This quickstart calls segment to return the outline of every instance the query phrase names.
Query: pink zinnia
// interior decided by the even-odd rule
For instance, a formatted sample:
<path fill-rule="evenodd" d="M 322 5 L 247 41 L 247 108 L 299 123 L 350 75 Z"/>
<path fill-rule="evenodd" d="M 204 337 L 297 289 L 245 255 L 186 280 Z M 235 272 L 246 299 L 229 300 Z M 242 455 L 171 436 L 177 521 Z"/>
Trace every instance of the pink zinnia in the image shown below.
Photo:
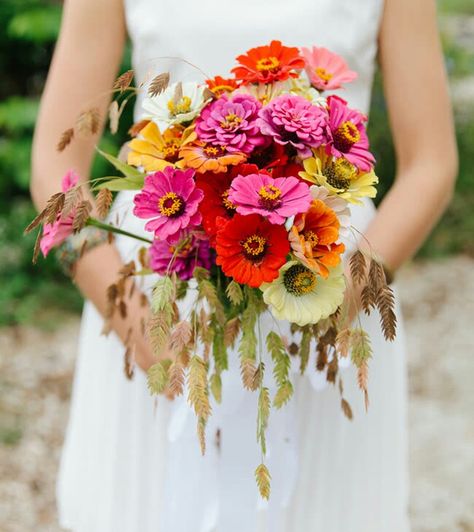
<path fill-rule="evenodd" d="M 194 169 L 181 170 L 170 166 L 161 171 L 146 176 L 143 190 L 134 197 L 135 207 L 133 213 L 140 218 L 152 218 L 145 226 L 146 231 L 153 231 L 158 239 L 174 241 L 179 238 L 179 234 L 182 230 L 196 226 L 201 222 L 201 216 L 198 210 L 199 204 L 203 197 L 203 192 L 195 187 L 194 176 Z"/>
<path fill-rule="evenodd" d="M 375 158 L 369 150 L 369 143 L 365 127 L 366 117 L 359 112 L 348 107 L 346 101 L 336 96 L 329 96 L 328 101 L 329 125 L 332 135 L 332 140 L 327 147 L 327 152 L 337 157 L 343 157 L 353 164 L 361 170 L 367 172 L 371 170 L 375 162 Z"/>
<path fill-rule="evenodd" d="M 312 49 L 306 48 L 301 49 L 306 65 L 305 69 L 312 85 L 320 91 L 340 89 L 343 83 L 347 83 L 352 81 L 357 77 L 357 73 L 349 69 L 347 64 L 343 58 L 323 47 L 313 47 Z"/>
<path fill-rule="evenodd" d="M 52 248 L 61 245 L 73 232 L 73 223 L 75 215 L 75 210 L 73 210 L 65 217 L 60 213 L 55 221 L 51 224 L 45 224 L 43 227 L 43 232 L 40 243 L 40 249 L 45 258 Z M 69 170 L 62 179 L 62 192 L 65 193 L 76 186 L 79 180 L 78 174 L 72 170 Z"/>
<path fill-rule="evenodd" d="M 155 240 L 150 248 L 150 266 L 153 271 L 163 275 L 170 272 L 175 272 L 180 279 L 187 280 L 191 278 L 196 267 L 202 267 L 208 269 L 211 267 L 211 254 L 209 242 L 208 238 L 200 238 L 196 235 L 188 235 L 184 234 L 177 243 L 172 244 L 165 240 Z"/>
<path fill-rule="evenodd" d="M 237 212 L 243 215 L 259 214 L 265 217 L 271 224 L 283 224 L 288 217 L 304 212 L 308 209 L 312 199 L 308 186 L 295 177 L 281 177 L 275 179 L 266 174 L 260 173 L 237 177 L 232 181 L 228 197 L 236 207 Z"/>
<path fill-rule="evenodd" d="M 327 113 L 325 109 L 314 105 L 301 96 L 285 94 L 273 99 L 270 104 L 262 108 L 259 114 L 260 118 L 258 124 L 263 134 L 272 137 L 274 141 L 280 144 L 293 146 L 301 157 L 311 157 L 311 147 L 317 148 L 326 142 L 327 132 Z"/>
<path fill-rule="evenodd" d="M 251 95 L 237 93 L 230 98 L 225 94 L 204 108 L 196 122 L 196 132 L 199 139 L 208 143 L 226 146 L 229 152 L 242 152 L 248 154 L 252 152 L 256 146 L 264 145 L 265 141 L 256 122 L 262 104 Z"/>

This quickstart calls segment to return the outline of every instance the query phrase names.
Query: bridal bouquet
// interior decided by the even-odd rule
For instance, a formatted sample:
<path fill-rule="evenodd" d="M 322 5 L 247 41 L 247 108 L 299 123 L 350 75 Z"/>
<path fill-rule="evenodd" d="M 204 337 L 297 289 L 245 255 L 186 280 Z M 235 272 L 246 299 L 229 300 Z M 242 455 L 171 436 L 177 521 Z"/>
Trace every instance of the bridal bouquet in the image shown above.
<path fill-rule="evenodd" d="M 145 243 L 136 260 L 124 267 L 117 282 L 108 289 L 109 318 L 116 312 L 126 313 L 125 278 L 148 274 L 157 276 L 150 302 L 154 314 L 146 329 L 157 356 L 166 348 L 171 356 L 154 364 L 147 373 L 150 392 L 172 397 L 185 393 L 196 414 L 199 438 L 204 452 L 206 425 L 213 401 L 221 402 L 221 374 L 228 368 L 228 356 L 239 356 L 243 387 L 258 393 L 257 438 L 265 456 L 265 431 L 272 406 L 281 409 L 294 393 L 290 370 L 292 356 L 298 359 L 301 373 L 306 371 L 312 346 L 316 343 L 317 370 L 326 372 L 328 382 L 337 383 L 339 361 L 348 356 L 357 368 L 359 384 L 367 400 L 367 375 L 371 349 L 367 333 L 347 318 L 352 285 L 361 293 L 362 308 L 368 313 L 376 307 L 380 312 L 382 332 L 389 341 L 396 334 L 392 295 L 381 264 L 371 255 L 357 251 L 350 257 L 350 285 L 342 267 L 343 239 L 352 236 L 350 205 L 362 203 L 361 198 L 375 196 L 377 179 L 365 127 L 366 117 L 333 93 L 356 77 L 342 58 L 324 48 L 296 48 L 274 41 L 240 55 L 229 79 L 217 76 L 202 83 L 171 81 L 168 73 L 159 74 L 142 87 L 132 88 L 132 70 L 118 77 L 113 90 L 117 95 L 110 108 L 110 126 L 116 132 L 119 117 L 130 95 L 144 90 L 143 119 L 131 128 L 131 139 L 118 158 L 102 152 L 121 175 L 91 181 L 92 190 L 97 191 L 95 212 L 72 171 L 63 179 L 63 191 L 56 194 L 28 229 L 44 224 L 36 248 L 45 254 L 88 225 L 111 233 L 122 233 Z M 148 236 L 134 235 L 105 220 L 112 203 L 114 191 L 135 190 L 133 214 L 144 221 Z M 92 109 L 81 114 L 74 127 L 64 132 L 57 149 L 64 150 L 76 134 L 96 134 L 99 128 L 99 111 Z M 281 335 L 277 327 L 261 341 L 257 332 L 260 315 L 266 312 L 291 324 L 292 339 Z M 272 397 L 263 380 L 266 368 L 262 358 L 262 348 L 271 355 L 276 392 Z M 263 462 L 255 472 L 262 497 L 269 497 L 269 473 Z M 180 317 L 177 302 L 189 292 L 195 293 L 190 314 Z M 353 417 L 340 383 L 341 405 L 346 417 Z M 131 374 L 130 350 L 127 350 L 126 373 Z"/>

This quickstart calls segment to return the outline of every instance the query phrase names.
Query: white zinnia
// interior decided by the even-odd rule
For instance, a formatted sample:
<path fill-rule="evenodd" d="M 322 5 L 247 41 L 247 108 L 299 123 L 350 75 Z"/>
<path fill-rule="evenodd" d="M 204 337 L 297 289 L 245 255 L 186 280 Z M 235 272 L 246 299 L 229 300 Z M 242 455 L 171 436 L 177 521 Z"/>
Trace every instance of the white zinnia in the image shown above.
<path fill-rule="evenodd" d="M 178 85 L 178 83 L 174 83 L 157 96 L 152 96 L 148 95 L 143 102 L 142 107 L 146 113 L 146 117 L 155 122 L 161 131 L 163 131 L 173 125 L 188 122 L 195 118 L 203 107 L 209 100 L 204 100 L 204 94 L 205 88 L 194 82 L 185 82 L 181 84 L 182 90 L 182 96 L 177 102 L 175 97 Z"/>

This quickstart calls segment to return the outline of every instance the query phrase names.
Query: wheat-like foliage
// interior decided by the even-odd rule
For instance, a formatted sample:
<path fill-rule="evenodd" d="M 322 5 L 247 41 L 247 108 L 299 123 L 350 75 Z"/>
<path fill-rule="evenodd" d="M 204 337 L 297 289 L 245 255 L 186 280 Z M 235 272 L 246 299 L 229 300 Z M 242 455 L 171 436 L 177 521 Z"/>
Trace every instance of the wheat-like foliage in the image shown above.
<path fill-rule="evenodd" d="M 237 316 L 228 321 L 225 325 L 224 330 L 224 341 L 226 346 L 229 347 L 233 346 L 238 335 L 240 331 L 241 325 L 240 318 Z"/>
<path fill-rule="evenodd" d="M 366 278 L 367 273 L 366 270 L 366 259 L 363 253 L 358 249 L 352 256 L 349 263 L 350 267 L 351 276 L 355 284 L 359 284 L 363 282 Z"/>
<path fill-rule="evenodd" d="M 257 423 L 257 440 L 260 444 L 263 454 L 267 453 L 266 452 L 266 440 L 265 433 L 268 423 L 270 412 L 271 405 L 269 391 L 267 387 L 261 387 L 260 390 L 258 400 Z"/>
<path fill-rule="evenodd" d="M 301 342 L 299 351 L 300 361 L 300 371 L 301 375 L 303 375 L 307 367 L 309 361 L 311 338 L 311 329 L 307 326 L 303 328 Z"/>
<path fill-rule="evenodd" d="M 172 281 L 170 277 L 164 276 L 157 281 L 153 289 L 152 294 L 152 301 L 151 299 L 152 308 L 155 312 L 169 308 L 170 304 L 174 299 L 174 286 Z"/>
<path fill-rule="evenodd" d="M 279 409 L 283 407 L 291 398 L 293 394 L 293 386 L 291 381 L 287 380 L 278 388 L 273 401 L 274 406 Z"/>
<path fill-rule="evenodd" d="M 216 373 L 213 373 L 210 379 L 210 389 L 212 394 L 214 398 L 217 403 L 221 403 L 222 399 L 222 382 L 221 378 L 220 373 L 214 372 Z"/>
<path fill-rule="evenodd" d="M 121 94 L 123 92 L 130 87 L 132 80 L 133 82 L 134 75 L 134 71 L 132 70 L 128 70 L 119 76 L 114 83 L 113 88 L 115 90 L 119 90 Z"/>
<path fill-rule="evenodd" d="M 83 136 L 95 135 L 99 132 L 100 124 L 100 112 L 98 108 L 94 107 L 85 111 L 81 113 L 77 119 L 75 129 L 77 129 L 78 133 Z"/>
<path fill-rule="evenodd" d="M 350 420 L 354 419 L 353 418 L 353 413 L 351 408 L 350 405 L 346 399 L 342 398 L 341 399 L 341 408 L 345 416 Z"/>
<path fill-rule="evenodd" d="M 92 210 L 92 204 L 87 200 L 83 200 L 78 206 L 74 217 L 73 224 L 73 231 L 76 233 L 83 229 L 86 225 L 87 221 Z"/>
<path fill-rule="evenodd" d="M 188 383 L 188 400 L 195 412 L 197 416 L 207 421 L 211 413 L 211 409 L 208 392 L 207 371 L 207 367 L 204 361 L 197 355 L 193 355 L 190 360 L 187 385 Z"/>
<path fill-rule="evenodd" d="M 71 143 L 74 137 L 74 128 L 67 128 L 61 135 L 56 148 L 58 152 L 63 152 L 67 146 Z"/>
<path fill-rule="evenodd" d="M 169 369 L 169 382 L 168 387 L 170 395 L 174 398 L 183 394 L 185 381 L 185 370 L 184 366 L 180 360 L 175 360 L 171 365 Z"/>
<path fill-rule="evenodd" d="M 170 79 L 170 76 L 168 72 L 162 73 L 154 77 L 150 83 L 148 90 L 148 95 L 152 97 L 156 97 L 168 87 Z"/>
<path fill-rule="evenodd" d="M 243 300 L 243 294 L 242 290 L 240 286 L 236 281 L 232 280 L 228 285 L 226 289 L 226 294 L 229 299 L 233 305 L 239 305 Z"/>
<path fill-rule="evenodd" d="M 187 321 L 180 321 L 174 328 L 169 338 L 169 346 L 172 351 L 176 353 L 180 353 L 184 348 L 188 347 L 192 339 L 193 333 L 191 324 Z"/>
<path fill-rule="evenodd" d="M 351 329 L 345 328 L 338 332 L 336 339 L 336 350 L 339 356 L 346 358 L 348 356 L 351 342 Z"/>
<path fill-rule="evenodd" d="M 380 313 L 382 330 L 386 340 L 390 341 L 394 340 L 396 333 L 396 328 L 397 320 L 395 312 L 395 303 L 393 291 L 387 284 L 381 287 L 377 295 L 377 302 L 376 300 L 377 307 Z"/>
<path fill-rule="evenodd" d="M 113 195 L 111 191 L 107 188 L 103 188 L 98 192 L 96 199 L 96 205 L 98 214 L 101 219 L 105 218 L 109 211 L 113 201 Z"/>
<path fill-rule="evenodd" d="M 259 490 L 261 497 L 268 500 L 270 495 L 270 485 L 271 477 L 267 467 L 262 463 L 256 468 L 255 473 L 256 480 Z"/>
<path fill-rule="evenodd" d="M 170 360 L 166 359 L 159 362 L 150 367 L 147 372 L 147 382 L 148 388 L 151 394 L 155 395 L 163 393 L 168 383 L 169 377 L 169 368 L 171 364 Z"/>
<path fill-rule="evenodd" d="M 110 104 L 108 109 L 109 125 L 110 131 L 112 134 L 116 134 L 118 130 L 120 115 L 120 110 L 118 102 L 114 99 Z"/>
<path fill-rule="evenodd" d="M 254 391 L 258 388 L 258 379 L 256 379 L 256 374 L 258 369 L 255 365 L 255 363 L 252 359 L 241 357 L 240 364 L 240 369 L 242 382 L 244 387 L 249 390 Z"/>
<path fill-rule="evenodd" d="M 64 204 L 62 210 L 62 217 L 66 217 L 76 208 L 79 201 L 82 200 L 82 189 L 79 187 L 74 187 L 69 190 L 65 193 L 65 197 Z"/>

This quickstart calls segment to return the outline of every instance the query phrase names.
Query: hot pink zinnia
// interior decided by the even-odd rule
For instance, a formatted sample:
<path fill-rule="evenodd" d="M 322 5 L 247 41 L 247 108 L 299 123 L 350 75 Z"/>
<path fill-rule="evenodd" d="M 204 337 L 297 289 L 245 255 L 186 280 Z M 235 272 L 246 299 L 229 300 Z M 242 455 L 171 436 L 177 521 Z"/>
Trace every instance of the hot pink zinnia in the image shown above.
<path fill-rule="evenodd" d="M 193 227 L 201 223 L 201 215 L 198 210 L 199 204 L 203 197 L 203 192 L 195 187 L 194 176 L 194 169 L 181 170 L 170 166 L 161 171 L 146 176 L 143 190 L 134 197 L 135 207 L 133 213 L 140 218 L 152 218 L 145 226 L 146 231 L 153 231 L 158 239 L 174 241 L 179 238 L 179 233 L 184 229 Z"/>
<path fill-rule="evenodd" d="M 256 122 L 261 105 L 252 95 L 236 93 L 230 99 L 226 94 L 204 108 L 196 122 L 196 132 L 199 139 L 212 144 L 225 145 L 230 152 L 242 152 L 248 154 L 252 152 L 255 147 L 263 145 L 265 141 Z"/>
<path fill-rule="evenodd" d="M 320 91 L 339 89 L 343 83 L 347 83 L 352 81 L 357 77 L 357 73 L 349 69 L 344 59 L 340 56 L 323 47 L 313 47 L 312 49 L 306 48 L 301 49 L 306 65 L 305 70 L 313 86 Z"/>
<path fill-rule="evenodd" d="M 329 96 L 328 101 L 329 125 L 332 135 L 332 140 L 327 147 L 328 152 L 337 157 L 343 157 L 363 171 L 367 172 L 371 170 L 375 162 L 375 158 L 369 150 L 369 143 L 364 123 L 367 121 L 367 117 L 363 115 L 359 112 L 348 107 L 346 101 L 336 96 Z"/>
<path fill-rule="evenodd" d="M 275 179 L 266 174 L 260 173 L 236 177 L 232 182 L 228 197 L 235 206 L 238 213 L 245 215 L 256 213 L 265 217 L 271 224 L 283 224 L 288 217 L 304 212 L 308 209 L 312 199 L 308 185 L 295 177 L 281 177 Z"/>
<path fill-rule="evenodd" d="M 61 213 L 58 216 L 55 222 L 51 224 L 45 224 L 43 227 L 43 232 L 40 243 L 40 249 L 45 258 L 52 248 L 60 245 L 73 233 L 73 223 L 75 215 L 75 210 L 72 210 L 64 219 Z M 64 193 L 76 186 L 79 180 L 78 174 L 72 170 L 69 170 L 62 179 L 62 192 Z"/>
<path fill-rule="evenodd" d="M 209 242 L 208 238 L 200 238 L 195 235 L 189 235 L 183 234 L 178 243 L 172 244 L 165 240 L 155 240 L 150 248 L 150 265 L 151 269 L 160 274 L 165 274 L 169 272 L 175 272 L 180 279 L 187 280 L 191 278 L 196 267 L 202 267 L 208 269 L 211 267 L 211 254 Z"/>
<path fill-rule="evenodd" d="M 258 124 L 263 134 L 272 137 L 275 142 L 284 145 L 288 144 L 294 147 L 302 158 L 311 156 L 311 147 L 318 147 L 326 142 L 327 130 L 327 113 L 325 109 L 314 105 L 302 96 L 285 94 L 276 98 L 269 104 L 261 109 Z"/>

